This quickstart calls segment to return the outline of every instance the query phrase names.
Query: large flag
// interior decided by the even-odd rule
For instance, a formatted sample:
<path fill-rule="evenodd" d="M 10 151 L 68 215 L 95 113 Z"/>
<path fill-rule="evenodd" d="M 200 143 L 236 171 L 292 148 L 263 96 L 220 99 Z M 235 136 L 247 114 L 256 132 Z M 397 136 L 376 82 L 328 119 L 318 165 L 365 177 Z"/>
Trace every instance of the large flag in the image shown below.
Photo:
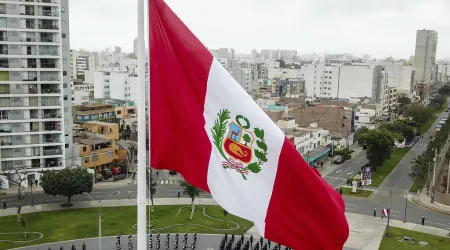
<path fill-rule="evenodd" d="M 212 55 L 209 51 L 162 0 L 149 0 L 150 14 L 150 58 L 151 98 L 150 102 L 151 150 L 151 167 L 158 169 L 169 169 L 181 173 L 188 182 L 210 193 L 220 206 L 233 214 L 253 222 L 259 233 L 268 239 L 295 249 L 342 249 L 350 231 L 344 214 L 345 205 L 340 195 L 321 178 L 304 160 L 284 134 Z"/>

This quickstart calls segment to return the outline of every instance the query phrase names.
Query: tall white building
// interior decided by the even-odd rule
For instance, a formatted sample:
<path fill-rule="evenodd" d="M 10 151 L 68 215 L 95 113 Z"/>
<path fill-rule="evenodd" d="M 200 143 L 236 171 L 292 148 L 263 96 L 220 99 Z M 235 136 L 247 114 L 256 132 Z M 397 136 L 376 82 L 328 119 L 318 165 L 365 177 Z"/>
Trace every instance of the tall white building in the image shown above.
<path fill-rule="evenodd" d="M 126 72 L 108 71 L 99 71 L 93 72 L 94 98 L 106 98 L 117 99 L 127 101 L 137 101 L 138 89 L 137 74 L 130 73 Z"/>
<path fill-rule="evenodd" d="M 388 85 L 391 87 L 395 87 L 398 93 L 410 94 L 413 90 L 413 78 L 412 80 L 413 72 L 413 67 L 409 66 L 405 66 L 403 61 L 386 61 L 382 63 L 388 75 Z"/>
<path fill-rule="evenodd" d="M 42 169 L 59 169 L 72 166 L 72 117 L 70 79 L 71 69 L 69 35 L 69 9 L 68 0 L 10 1 L 0 0 L 0 119 L 0 173 L 7 173 L 13 178 L 17 178 L 9 172 L 15 168 L 27 168 L 21 173 L 27 176 L 27 183 L 22 184 L 26 186 L 39 177 Z"/>
<path fill-rule="evenodd" d="M 416 42 L 414 62 L 414 67 L 415 71 L 414 80 L 416 82 L 422 82 L 430 84 L 435 82 L 436 70 L 436 55 L 438 38 L 438 34 L 436 31 L 423 29 L 424 30 L 418 30 L 416 34 Z"/>

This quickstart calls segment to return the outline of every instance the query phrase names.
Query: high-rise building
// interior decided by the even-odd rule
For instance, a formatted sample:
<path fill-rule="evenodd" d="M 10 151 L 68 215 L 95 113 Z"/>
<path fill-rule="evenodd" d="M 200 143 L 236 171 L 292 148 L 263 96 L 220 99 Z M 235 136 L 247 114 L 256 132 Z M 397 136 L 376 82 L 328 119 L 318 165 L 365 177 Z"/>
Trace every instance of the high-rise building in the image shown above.
<path fill-rule="evenodd" d="M 138 51 L 138 40 L 139 39 L 135 38 L 133 44 L 133 51 L 134 55 L 136 55 L 137 57 Z"/>
<path fill-rule="evenodd" d="M 120 46 L 115 46 L 114 52 L 118 54 L 122 53 L 122 50 Z"/>
<path fill-rule="evenodd" d="M 438 33 L 435 31 L 422 29 L 424 30 L 418 30 L 416 36 L 416 43 L 414 61 L 415 74 L 414 79 L 415 82 L 421 82 L 430 84 L 435 82 L 436 70 L 436 56 L 438 37 Z"/>
<path fill-rule="evenodd" d="M 0 173 L 10 173 L 14 169 L 21 169 L 22 173 L 27 176 L 27 181 L 21 185 L 27 186 L 36 179 L 40 179 L 41 169 L 60 169 L 72 166 L 72 117 L 70 80 L 71 68 L 69 36 L 69 0 L 44 0 L 10 1 L 0 0 L 0 140 L 1 144 L 0 165 Z"/>

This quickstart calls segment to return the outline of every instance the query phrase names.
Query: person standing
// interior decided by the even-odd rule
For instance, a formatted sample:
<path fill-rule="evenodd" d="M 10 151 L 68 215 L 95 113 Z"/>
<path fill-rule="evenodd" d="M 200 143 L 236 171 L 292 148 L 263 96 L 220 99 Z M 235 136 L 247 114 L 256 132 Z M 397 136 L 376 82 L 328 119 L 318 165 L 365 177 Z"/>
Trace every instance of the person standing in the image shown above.
<path fill-rule="evenodd" d="M 180 197 L 180 192 L 181 191 L 177 190 L 177 195 L 179 199 Z"/>
<path fill-rule="evenodd" d="M 425 217 L 423 216 L 422 215 L 421 224 L 423 227 L 425 222 Z"/>
<path fill-rule="evenodd" d="M 6 205 L 6 200 L 4 200 L 3 203 L 3 209 L 6 209 L 7 203 Z"/>
<path fill-rule="evenodd" d="M 373 216 L 376 217 L 376 208 L 374 208 L 373 212 Z"/>
<path fill-rule="evenodd" d="M 38 185 L 38 181 L 39 180 L 35 179 L 35 184 L 36 188 Z"/>

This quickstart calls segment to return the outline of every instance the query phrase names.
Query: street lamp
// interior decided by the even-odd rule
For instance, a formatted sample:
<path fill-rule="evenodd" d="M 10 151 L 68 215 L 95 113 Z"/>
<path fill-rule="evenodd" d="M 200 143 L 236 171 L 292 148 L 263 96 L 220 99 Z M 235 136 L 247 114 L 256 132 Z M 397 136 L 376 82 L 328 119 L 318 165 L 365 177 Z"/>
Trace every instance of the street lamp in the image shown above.
<path fill-rule="evenodd" d="M 101 226 L 101 211 L 102 201 L 100 200 L 98 200 L 98 220 L 99 234 L 98 236 L 99 250 L 102 250 L 101 239 L 102 235 Z M 108 200 L 111 196 L 116 194 L 120 195 L 120 193 L 119 191 L 115 191 L 109 195 L 104 201 Z M 96 201 L 87 193 L 85 192 L 82 194 L 88 197 L 93 201 Z"/>
<path fill-rule="evenodd" d="M 408 194 L 405 194 L 405 207 L 404 214 L 404 218 L 403 222 L 406 223 L 406 218 L 407 210 L 408 198 Z"/>

